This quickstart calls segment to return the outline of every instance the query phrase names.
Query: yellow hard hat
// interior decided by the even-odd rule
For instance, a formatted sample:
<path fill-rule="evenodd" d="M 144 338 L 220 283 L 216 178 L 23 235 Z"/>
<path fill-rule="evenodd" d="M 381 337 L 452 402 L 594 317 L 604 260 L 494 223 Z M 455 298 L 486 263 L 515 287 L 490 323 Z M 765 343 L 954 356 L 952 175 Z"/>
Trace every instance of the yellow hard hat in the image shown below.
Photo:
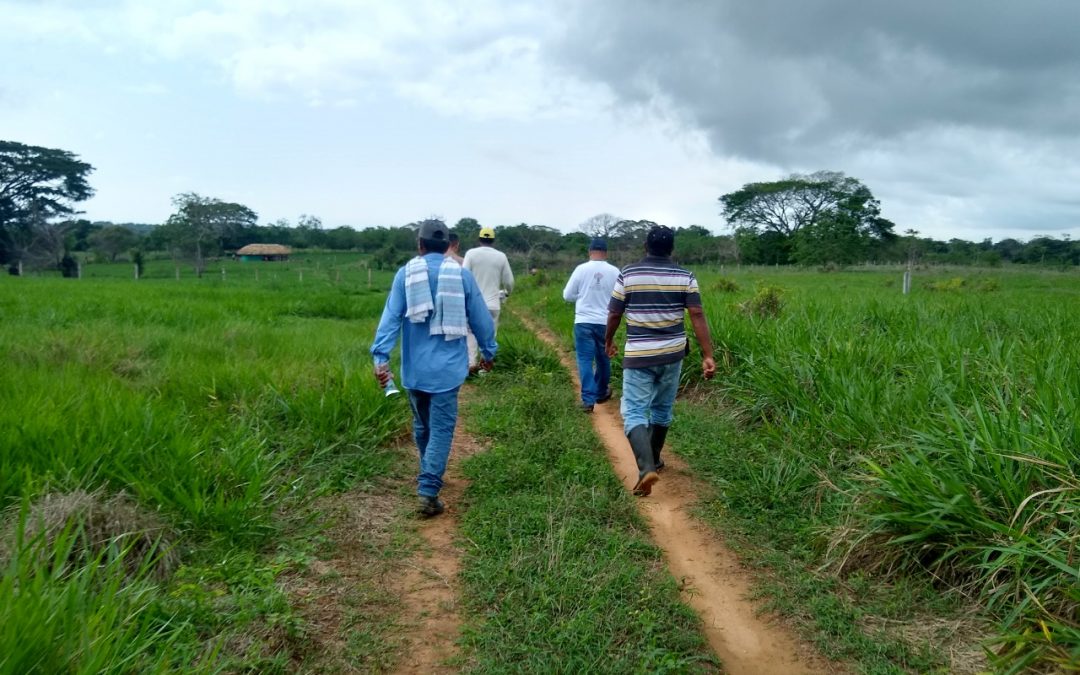
<path fill-rule="evenodd" d="M 485 227 L 480 229 L 479 236 L 480 239 L 495 239 L 495 234 L 494 229 L 490 227 Z"/>

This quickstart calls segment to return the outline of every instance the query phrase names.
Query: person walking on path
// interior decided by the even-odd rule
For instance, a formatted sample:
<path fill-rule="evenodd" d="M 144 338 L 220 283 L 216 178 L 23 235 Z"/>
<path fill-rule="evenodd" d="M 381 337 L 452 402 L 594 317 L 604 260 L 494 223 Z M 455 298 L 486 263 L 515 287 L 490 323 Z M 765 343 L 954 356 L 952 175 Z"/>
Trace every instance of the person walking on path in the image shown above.
<path fill-rule="evenodd" d="M 565 301 L 575 303 L 574 341 L 581 385 L 581 400 L 580 409 L 588 413 L 593 411 L 594 404 L 608 401 L 612 396 L 610 385 L 610 360 L 606 352 L 605 331 L 608 314 L 608 305 L 619 273 L 619 269 L 607 262 L 607 244 L 603 238 L 594 238 L 589 245 L 589 261 L 576 266 L 563 291 Z"/>
<path fill-rule="evenodd" d="M 445 508 L 439 498 L 457 419 L 458 393 L 468 374 L 468 360 L 465 339 L 468 328 L 474 334 L 482 354 L 481 368 L 491 370 L 497 349 L 493 323 L 482 294 L 472 274 L 445 255 L 450 232 L 441 220 L 430 219 L 420 223 L 418 234 L 418 255 L 397 271 L 370 350 L 375 364 L 375 376 L 384 388 L 390 380 L 389 359 L 400 333 L 401 341 L 401 381 L 407 392 L 413 416 L 414 437 L 419 453 L 418 492 L 420 513 L 427 517 L 439 515 Z"/>
<path fill-rule="evenodd" d="M 493 228 L 485 227 L 479 231 L 479 246 L 469 249 L 464 258 L 463 267 L 473 274 L 482 293 L 497 333 L 499 317 L 503 300 L 513 291 L 514 277 L 507 258 L 504 253 L 494 248 L 495 234 Z M 469 351 L 469 370 L 475 372 L 477 368 L 477 341 L 471 337 L 468 339 Z"/>
<path fill-rule="evenodd" d="M 463 264 L 464 260 L 460 253 L 460 239 L 458 233 L 451 232 L 449 235 L 449 243 L 446 255 L 447 257 L 451 258 L 460 265 Z"/>
<path fill-rule="evenodd" d="M 716 370 L 708 327 L 702 307 L 697 281 L 693 273 L 678 266 L 671 259 L 674 243 L 674 230 L 664 226 L 654 226 L 648 233 L 645 246 L 646 256 L 639 262 L 626 266 L 618 276 L 610 301 L 605 338 L 605 350 L 610 357 L 617 353 L 614 337 L 625 314 L 627 330 L 623 362 L 623 379 L 621 409 L 625 432 L 638 465 L 639 475 L 633 494 L 648 496 L 664 464 L 659 455 L 673 419 L 672 411 L 679 383 L 682 361 L 689 351 L 684 321 L 687 312 L 703 355 L 702 366 L 704 377 L 710 379 Z"/>

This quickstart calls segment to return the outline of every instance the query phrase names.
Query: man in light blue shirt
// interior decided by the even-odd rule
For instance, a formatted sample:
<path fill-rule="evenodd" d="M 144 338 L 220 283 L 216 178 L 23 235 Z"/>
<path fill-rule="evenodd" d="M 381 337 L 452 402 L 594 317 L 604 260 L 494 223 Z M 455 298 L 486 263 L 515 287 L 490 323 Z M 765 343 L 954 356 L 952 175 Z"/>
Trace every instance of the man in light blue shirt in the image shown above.
<path fill-rule="evenodd" d="M 449 230 L 441 220 L 430 219 L 420 223 L 418 234 L 419 259 L 425 264 L 428 296 L 422 290 L 424 266 L 414 262 L 399 269 L 394 279 L 371 349 L 375 365 L 375 375 L 382 386 L 391 378 L 387 365 L 399 335 L 401 339 L 401 382 L 407 390 L 413 417 L 414 436 L 419 452 L 418 490 L 421 514 L 429 517 L 443 513 L 444 504 L 437 498 L 442 485 L 456 424 L 459 390 L 468 375 L 469 365 L 465 334 L 466 324 L 476 338 L 482 357 L 481 368 L 491 370 L 497 349 L 493 322 L 484 298 L 471 273 L 444 255 L 449 242 Z M 440 309 L 418 316 L 410 308 L 422 295 Z M 443 317 L 463 317 L 464 324 L 454 326 L 449 318 L 445 332 L 440 319 L 440 311 Z"/>

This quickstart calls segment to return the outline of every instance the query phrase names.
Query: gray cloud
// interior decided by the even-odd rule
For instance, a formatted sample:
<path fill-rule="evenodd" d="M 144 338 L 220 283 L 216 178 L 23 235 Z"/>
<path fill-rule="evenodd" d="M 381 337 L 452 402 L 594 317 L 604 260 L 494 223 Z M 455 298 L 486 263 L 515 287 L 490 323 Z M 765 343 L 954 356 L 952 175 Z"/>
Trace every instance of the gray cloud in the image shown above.
<path fill-rule="evenodd" d="M 624 101 L 641 104 L 665 101 L 689 123 L 707 130 L 717 150 L 777 162 L 799 162 L 824 148 L 843 148 L 896 138 L 908 132 L 948 125 L 991 130 L 1023 131 L 1044 136 L 1074 135 L 1080 128 L 1080 40 L 1075 39 L 1075 27 L 1080 24 L 1080 5 L 1067 0 L 1036 0 L 1019 4 L 1010 0 L 884 3 L 843 0 L 741 2 L 737 0 L 654 2 L 582 2 L 561 41 L 551 46 L 551 56 L 579 76 L 604 82 Z"/>
<path fill-rule="evenodd" d="M 862 178 L 922 184 L 922 190 L 910 194 L 912 210 L 935 210 L 934 201 L 952 199 L 953 221 L 982 212 L 987 226 L 996 226 L 998 210 L 980 202 L 988 194 L 998 200 L 1004 187 L 1027 182 L 1037 184 L 1044 165 L 1058 165 L 1075 178 L 1080 122 L 1080 42 L 1074 34 L 1080 23 L 1080 4 L 1067 0 L 913 0 L 906 2 L 865 2 L 861 0 L 672 0 L 622 0 L 579 3 L 559 41 L 548 44 L 547 57 L 581 78 L 606 84 L 622 104 L 661 110 L 686 127 L 704 131 L 717 154 L 735 156 L 789 170 L 840 169 Z M 1055 198 L 1043 189 L 1009 191 L 1014 200 L 1037 196 L 1044 200 L 1036 228 L 1058 230 L 1079 225 L 1080 214 L 1072 200 Z M 908 195 L 907 189 L 890 183 L 885 190 Z"/>

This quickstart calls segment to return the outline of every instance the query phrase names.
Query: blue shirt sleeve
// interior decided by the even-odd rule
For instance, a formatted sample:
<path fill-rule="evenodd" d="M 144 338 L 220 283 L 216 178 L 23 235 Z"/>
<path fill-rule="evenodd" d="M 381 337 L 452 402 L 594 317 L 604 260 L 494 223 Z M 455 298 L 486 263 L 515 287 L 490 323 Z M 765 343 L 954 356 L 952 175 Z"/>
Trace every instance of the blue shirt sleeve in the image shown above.
<path fill-rule="evenodd" d="M 465 293 L 466 307 L 469 325 L 477 342 L 479 350 L 486 360 L 494 359 L 497 349 L 494 324 L 484 298 L 471 272 L 463 268 L 462 273 L 463 288 Z"/>
<path fill-rule="evenodd" d="M 406 305 L 404 283 L 404 268 L 400 268 L 396 274 L 379 323 L 370 351 L 376 364 L 385 363 L 390 360 L 390 354 L 396 343 L 400 333 L 402 321 L 406 310 Z"/>

